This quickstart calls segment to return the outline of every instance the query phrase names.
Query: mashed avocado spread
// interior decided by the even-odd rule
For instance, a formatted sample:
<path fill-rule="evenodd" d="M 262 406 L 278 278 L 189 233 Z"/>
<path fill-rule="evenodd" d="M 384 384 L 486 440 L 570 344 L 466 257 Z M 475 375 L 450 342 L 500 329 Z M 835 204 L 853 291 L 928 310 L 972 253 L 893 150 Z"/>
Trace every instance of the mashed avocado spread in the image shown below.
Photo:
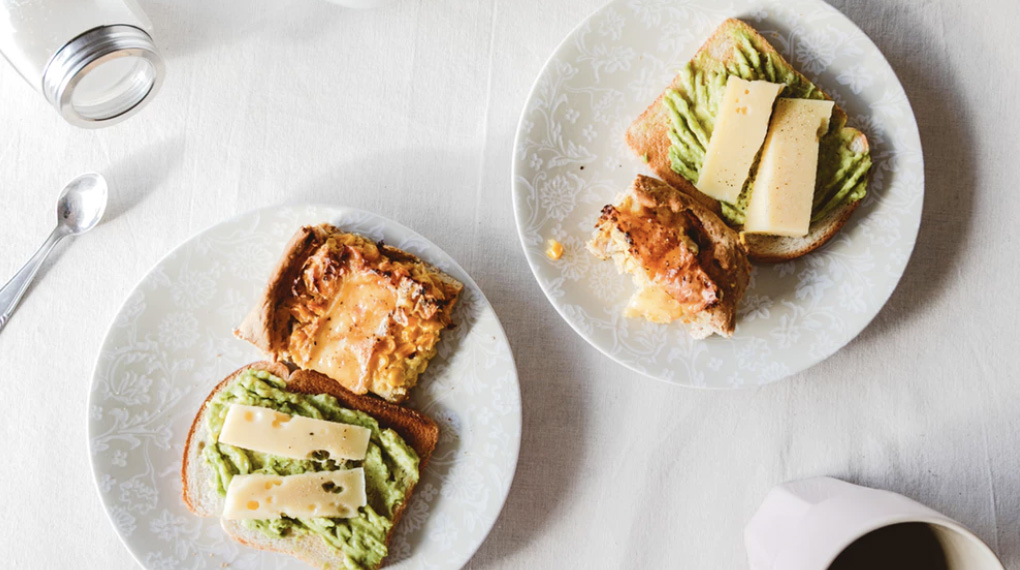
<path fill-rule="evenodd" d="M 663 101 L 671 120 L 669 156 L 672 170 L 696 184 L 728 77 L 732 75 L 749 81 L 762 80 L 786 85 L 779 96 L 789 98 L 824 99 L 822 92 L 813 84 L 801 78 L 790 66 L 774 53 L 763 53 L 756 49 L 749 34 L 735 30 L 733 57 L 724 64 L 701 54 L 682 68 L 679 73 L 680 89 L 667 89 Z M 866 194 L 867 173 L 871 165 L 870 153 L 855 151 L 852 146 L 857 131 L 845 129 L 846 117 L 841 113 L 834 113 L 828 131 L 820 141 L 818 169 L 811 222 L 818 221 L 843 204 L 862 199 Z M 753 179 L 748 179 L 736 204 L 722 202 L 722 213 L 734 226 L 743 224 Z"/>
<path fill-rule="evenodd" d="M 216 394 L 208 403 L 207 427 L 214 442 L 218 440 L 229 405 L 235 403 L 270 408 L 284 413 L 361 426 L 371 430 L 371 437 L 365 461 L 322 461 L 289 459 L 218 443 L 207 445 L 202 452 L 205 460 L 215 471 L 217 492 L 223 497 L 233 475 L 255 473 L 290 475 L 308 472 L 364 467 L 367 503 L 354 518 L 332 518 L 246 520 L 242 524 L 274 538 L 311 533 L 318 535 L 343 556 L 349 568 L 375 568 L 387 554 L 385 539 L 392 527 L 395 508 L 403 502 L 408 488 L 417 482 L 419 475 L 419 457 L 394 430 L 380 428 L 376 420 L 364 413 L 341 407 L 335 398 L 326 394 L 310 395 L 288 392 L 284 381 L 264 371 L 246 370 L 230 385 Z"/>

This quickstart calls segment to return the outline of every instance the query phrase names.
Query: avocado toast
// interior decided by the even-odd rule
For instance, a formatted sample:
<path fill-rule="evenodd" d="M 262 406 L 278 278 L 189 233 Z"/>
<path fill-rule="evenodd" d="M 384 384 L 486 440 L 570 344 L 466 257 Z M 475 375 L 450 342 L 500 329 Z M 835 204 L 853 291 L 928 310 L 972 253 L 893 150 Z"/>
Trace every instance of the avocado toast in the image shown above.
<path fill-rule="evenodd" d="M 693 196 L 724 218 L 729 225 L 738 229 L 742 225 L 748 198 L 753 189 L 753 177 L 749 179 L 736 203 L 719 202 L 700 192 L 695 187 L 715 121 L 717 111 L 728 77 L 735 76 L 748 81 L 763 80 L 784 85 L 781 97 L 826 100 L 832 99 L 795 69 L 752 27 L 738 19 L 727 19 L 712 35 L 689 62 L 682 67 L 673 82 L 630 127 L 626 134 L 627 143 L 637 155 L 643 157 L 657 175 L 671 185 Z M 817 180 L 808 235 L 801 237 L 783 237 L 764 235 L 746 235 L 750 258 L 762 261 L 781 261 L 795 258 L 814 250 L 830 239 L 846 222 L 865 196 L 871 160 L 867 138 L 859 130 L 846 126 L 847 114 L 836 105 L 827 130 L 820 143 Z"/>
<path fill-rule="evenodd" d="M 387 555 L 389 542 L 418 480 L 438 441 L 439 429 L 431 419 L 415 411 L 368 396 L 357 396 L 318 372 L 300 370 L 292 373 L 282 363 L 256 362 L 236 370 L 214 388 L 197 413 L 186 441 L 182 467 L 183 500 L 192 512 L 204 517 L 221 516 L 225 492 L 232 478 L 251 473 L 265 473 L 283 476 L 356 467 L 364 469 L 367 503 L 351 518 L 280 518 L 269 520 L 221 520 L 223 528 L 233 539 L 252 547 L 288 553 L 318 568 L 372 570 L 379 567 Z M 296 416 L 306 416 L 365 427 L 373 432 L 365 459 L 360 462 L 292 460 L 220 443 L 218 437 L 230 404 L 256 405 Z"/>

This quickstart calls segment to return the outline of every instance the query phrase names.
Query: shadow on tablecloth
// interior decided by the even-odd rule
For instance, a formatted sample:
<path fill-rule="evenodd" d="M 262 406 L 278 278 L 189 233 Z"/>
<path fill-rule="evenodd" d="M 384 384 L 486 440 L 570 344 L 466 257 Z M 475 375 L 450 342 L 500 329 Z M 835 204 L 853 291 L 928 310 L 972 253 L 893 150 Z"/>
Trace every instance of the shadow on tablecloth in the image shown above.
<path fill-rule="evenodd" d="M 977 139 L 963 90 L 951 68 L 944 64 L 948 60 L 944 38 L 936 33 L 920 33 L 939 27 L 940 23 L 926 20 L 942 18 L 938 10 L 907 10 L 888 3 L 870 3 L 866 6 L 851 2 L 833 2 L 836 6 L 859 25 L 877 45 L 892 65 L 905 89 L 916 116 L 923 148 L 925 167 L 925 192 L 921 225 L 914 252 L 901 280 L 886 306 L 854 343 L 871 343 L 901 327 L 905 327 L 950 286 L 950 281 L 957 275 L 962 254 L 971 246 L 975 197 L 982 187 L 981 172 L 975 171 Z M 919 22 L 907 22 L 906 18 L 919 18 Z"/>

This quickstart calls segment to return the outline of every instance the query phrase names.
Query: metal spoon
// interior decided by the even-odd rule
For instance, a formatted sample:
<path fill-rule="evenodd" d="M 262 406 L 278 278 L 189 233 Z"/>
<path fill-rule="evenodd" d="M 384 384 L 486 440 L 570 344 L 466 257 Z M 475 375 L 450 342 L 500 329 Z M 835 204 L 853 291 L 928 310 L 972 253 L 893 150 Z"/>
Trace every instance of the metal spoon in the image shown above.
<path fill-rule="evenodd" d="M 57 205 L 57 225 L 45 242 L 29 260 L 0 291 L 0 330 L 5 325 L 40 268 L 56 244 L 66 237 L 78 235 L 88 231 L 97 225 L 105 212 L 108 186 L 104 177 L 97 173 L 86 173 L 70 181 L 61 192 Z"/>

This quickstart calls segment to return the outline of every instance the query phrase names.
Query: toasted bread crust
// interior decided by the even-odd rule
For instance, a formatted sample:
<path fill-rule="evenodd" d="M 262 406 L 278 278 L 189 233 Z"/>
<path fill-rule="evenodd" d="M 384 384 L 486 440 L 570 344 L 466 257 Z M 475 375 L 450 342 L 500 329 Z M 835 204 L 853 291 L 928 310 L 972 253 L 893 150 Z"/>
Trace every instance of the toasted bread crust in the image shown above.
<path fill-rule="evenodd" d="M 381 428 L 394 430 L 414 449 L 419 458 L 419 472 L 427 465 L 439 439 L 439 427 L 433 420 L 419 412 L 372 397 L 353 394 L 331 379 L 314 371 L 299 370 L 292 373 L 281 363 L 258 361 L 240 368 L 229 375 L 214 388 L 199 409 L 188 433 L 182 464 L 182 497 L 186 505 L 194 514 L 205 517 L 218 516 L 223 500 L 208 489 L 210 473 L 201 460 L 197 446 L 208 437 L 204 424 L 208 401 L 233 381 L 243 372 L 250 369 L 266 371 L 284 380 L 289 391 L 305 394 L 331 394 L 345 407 L 366 413 L 377 420 Z M 223 521 L 222 526 L 232 538 L 251 547 L 286 553 L 323 568 L 342 568 L 343 564 L 332 560 L 331 551 L 318 546 L 318 540 L 273 539 L 247 530 L 236 521 Z M 393 526 L 385 541 L 388 546 L 415 487 L 411 485 L 407 490 L 404 500 L 393 513 Z M 216 505 L 208 505 L 210 494 L 215 495 Z"/>
<path fill-rule="evenodd" d="M 744 234 L 753 260 L 760 262 L 775 263 L 793 260 L 819 248 L 835 236 L 849 220 L 854 211 L 858 208 L 863 200 L 848 202 L 818 222 L 811 225 L 808 236 L 796 238 L 751 234 Z"/>
<path fill-rule="evenodd" d="M 265 291 L 253 308 L 234 332 L 239 338 L 249 341 L 275 360 L 279 359 L 279 354 L 286 349 L 287 331 L 289 316 L 283 312 L 275 310 L 279 300 L 288 295 L 291 285 L 297 278 L 301 268 L 301 264 L 321 242 L 321 236 L 317 235 L 313 227 L 303 227 L 291 237 L 285 248 L 284 252 L 271 274 Z"/>
<path fill-rule="evenodd" d="M 376 419 L 384 429 L 389 428 L 395 431 L 418 453 L 420 461 L 419 468 L 424 468 L 438 441 L 439 430 L 437 424 L 430 418 L 415 410 L 388 402 L 375 397 L 358 395 L 347 390 L 328 377 L 317 372 L 306 370 L 296 370 L 287 379 L 287 388 L 291 391 L 310 395 L 327 393 L 335 397 L 343 406 L 364 412 Z"/>
<path fill-rule="evenodd" d="M 672 170 L 669 155 L 671 143 L 668 137 L 671 122 L 663 102 L 665 89 L 646 110 L 630 125 L 625 134 L 626 142 L 633 152 L 644 159 L 652 170 L 660 179 L 692 196 L 705 197 L 707 205 L 718 214 L 720 209 L 718 202 L 699 192 L 689 181 Z M 679 85 L 675 79 L 666 89 L 674 89 Z"/>
<path fill-rule="evenodd" d="M 200 486 L 190 482 L 188 478 L 194 478 L 195 471 L 191 462 L 200 460 L 197 447 L 203 435 L 205 414 L 207 404 L 215 395 L 231 383 L 243 372 L 250 369 L 267 372 L 282 379 L 288 378 L 290 372 L 284 364 L 262 361 L 258 361 L 239 368 L 233 372 L 216 385 L 203 402 L 190 427 L 186 440 L 181 469 L 182 489 L 182 496 L 185 503 L 192 512 L 201 516 L 215 516 L 209 510 L 208 506 L 201 503 Z"/>
<path fill-rule="evenodd" d="M 692 183 L 671 169 L 669 154 L 671 144 L 668 137 L 671 121 L 663 103 L 664 91 L 630 126 L 625 135 L 626 143 L 638 156 L 646 158 L 649 166 L 662 180 L 692 196 L 718 214 L 722 211 L 718 202 L 697 190 Z M 755 261 L 774 262 L 790 260 L 807 254 L 821 246 L 834 236 L 845 224 L 859 204 L 861 200 L 846 203 L 831 214 L 811 225 L 808 236 L 797 238 L 761 235 L 747 236 L 750 257 Z M 770 53 L 785 61 L 772 45 L 752 27 L 739 19 L 731 18 L 722 23 L 705 42 L 692 59 L 722 69 L 733 56 L 734 50 L 733 38 L 735 33 L 746 33 L 760 53 Z M 833 122 L 845 123 L 847 113 L 836 104 L 833 111 Z M 843 127 L 855 131 L 859 143 L 867 149 L 867 139 L 863 133 L 849 127 Z M 666 89 L 682 89 L 677 76 Z M 799 81 L 810 82 L 805 76 L 790 65 Z M 833 99 L 823 92 L 823 96 L 828 100 Z"/>

